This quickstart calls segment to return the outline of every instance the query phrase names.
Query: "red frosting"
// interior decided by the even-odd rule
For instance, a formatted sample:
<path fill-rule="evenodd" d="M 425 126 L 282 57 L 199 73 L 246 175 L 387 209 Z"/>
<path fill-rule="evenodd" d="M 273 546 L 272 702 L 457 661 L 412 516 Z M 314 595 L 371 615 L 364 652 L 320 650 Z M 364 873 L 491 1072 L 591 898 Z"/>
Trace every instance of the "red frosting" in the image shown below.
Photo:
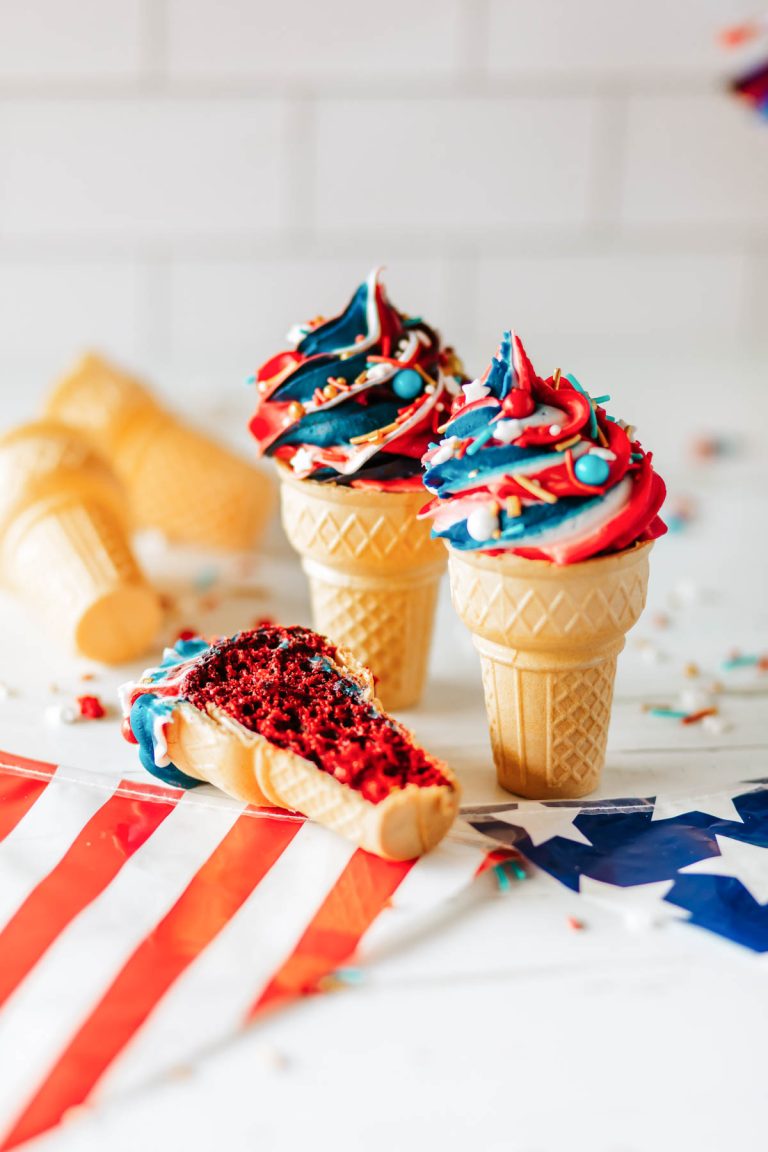
<path fill-rule="evenodd" d="M 414 744 L 397 722 L 373 708 L 350 677 L 338 674 L 327 662 L 339 660 L 336 648 L 320 635 L 300 627 L 265 626 L 217 643 L 191 665 L 180 685 L 180 695 L 202 711 L 209 704 L 221 709 L 251 731 L 259 733 L 275 745 L 300 755 L 347 786 L 360 791 L 366 800 L 377 804 L 393 791 L 412 783 L 418 786 L 451 785 L 435 762 Z"/>

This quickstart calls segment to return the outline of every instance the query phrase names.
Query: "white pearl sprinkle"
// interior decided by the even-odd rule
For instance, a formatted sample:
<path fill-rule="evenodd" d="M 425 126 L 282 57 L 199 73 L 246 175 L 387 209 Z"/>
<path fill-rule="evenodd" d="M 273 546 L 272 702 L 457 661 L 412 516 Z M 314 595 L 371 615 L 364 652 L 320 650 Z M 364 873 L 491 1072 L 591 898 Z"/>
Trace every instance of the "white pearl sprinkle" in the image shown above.
<path fill-rule="evenodd" d="M 554 437 L 560 435 L 562 430 L 561 426 L 553 424 L 548 429 L 549 433 Z"/>
<path fill-rule="evenodd" d="M 499 527 L 498 518 L 498 513 L 495 506 L 481 506 L 472 511 L 466 521 L 467 532 L 471 538 L 479 542 L 487 541 Z"/>
<path fill-rule="evenodd" d="M 49 725 L 56 726 L 75 723 L 79 717 L 76 710 L 72 705 L 66 704 L 54 704 L 47 707 L 44 714 L 45 723 Z"/>

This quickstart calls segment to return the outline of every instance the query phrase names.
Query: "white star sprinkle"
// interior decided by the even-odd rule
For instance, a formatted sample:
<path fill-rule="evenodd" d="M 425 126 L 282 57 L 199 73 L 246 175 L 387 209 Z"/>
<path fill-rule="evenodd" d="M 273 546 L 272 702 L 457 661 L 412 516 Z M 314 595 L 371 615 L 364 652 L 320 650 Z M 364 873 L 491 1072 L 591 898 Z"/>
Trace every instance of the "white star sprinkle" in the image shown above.
<path fill-rule="evenodd" d="M 486 397 L 490 394 L 490 388 L 479 379 L 476 379 L 467 384 L 463 385 L 463 390 L 467 404 Z"/>

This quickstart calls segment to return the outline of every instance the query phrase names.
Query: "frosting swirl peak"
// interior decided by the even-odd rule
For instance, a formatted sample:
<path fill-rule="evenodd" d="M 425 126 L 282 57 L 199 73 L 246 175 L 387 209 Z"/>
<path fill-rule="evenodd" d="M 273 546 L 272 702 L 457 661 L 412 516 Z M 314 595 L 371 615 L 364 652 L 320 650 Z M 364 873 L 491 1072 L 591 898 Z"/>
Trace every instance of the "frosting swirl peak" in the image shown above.
<path fill-rule="evenodd" d="M 298 478 L 397 490 L 420 487 L 420 460 L 446 415 L 464 377 L 460 363 L 450 348 L 444 347 L 437 332 L 420 319 L 400 313 L 388 300 L 377 268 L 357 290 L 344 312 L 329 320 L 318 318 L 295 328 L 288 334 L 295 347 L 270 358 L 257 372 L 258 403 L 249 427 L 263 453 L 288 462 Z"/>
<path fill-rule="evenodd" d="M 482 377 L 464 385 L 439 443 L 432 443 L 424 456 L 425 484 L 435 497 L 420 514 L 433 518 L 433 535 L 445 538 L 456 550 L 509 551 L 526 558 L 569 564 L 662 535 L 667 529 L 657 515 L 665 496 L 665 484 L 652 468 L 652 458 L 635 439 L 632 426 L 607 414 L 603 406 L 611 397 L 591 397 L 574 376 L 557 373 L 545 380 L 537 376 L 516 334 L 504 332 L 498 353 Z"/>

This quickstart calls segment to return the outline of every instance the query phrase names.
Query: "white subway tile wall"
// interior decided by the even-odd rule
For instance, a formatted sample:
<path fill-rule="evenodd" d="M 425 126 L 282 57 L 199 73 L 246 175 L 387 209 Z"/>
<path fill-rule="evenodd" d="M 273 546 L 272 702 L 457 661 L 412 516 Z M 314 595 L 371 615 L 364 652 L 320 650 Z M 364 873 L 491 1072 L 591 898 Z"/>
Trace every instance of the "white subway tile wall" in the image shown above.
<path fill-rule="evenodd" d="M 716 45 L 717 30 L 746 13 L 738 0 L 388 0 L 386 7 L 366 0 L 0 0 L 0 385 L 5 423 L 32 410 L 51 381 L 84 346 L 110 352 L 192 407 L 213 400 L 249 408 L 245 379 L 296 320 L 338 309 L 373 263 L 386 263 L 392 299 L 441 326 L 473 370 L 481 370 L 506 325 L 518 328 L 543 370 L 561 365 L 604 384 L 606 349 L 619 366 L 652 350 L 675 365 L 694 355 L 725 364 L 739 355 L 765 356 L 768 289 L 768 126 L 728 96 L 725 77 L 737 65 Z"/>

